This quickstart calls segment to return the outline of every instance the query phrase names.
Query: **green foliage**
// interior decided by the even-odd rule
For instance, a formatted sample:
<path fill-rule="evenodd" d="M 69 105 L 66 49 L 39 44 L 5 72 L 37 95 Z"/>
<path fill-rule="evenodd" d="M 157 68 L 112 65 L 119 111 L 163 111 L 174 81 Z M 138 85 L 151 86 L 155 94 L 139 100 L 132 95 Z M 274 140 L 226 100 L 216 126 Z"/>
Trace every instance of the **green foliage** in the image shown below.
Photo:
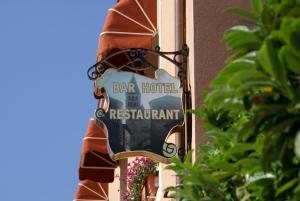
<path fill-rule="evenodd" d="M 191 163 L 191 151 L 182 163 L 177 158 L 168 168 L 173 170 L 182 178 L 183 189 L 169 188 L 175 195 L 185 201 L 269 201 L 300 201 L 300 195 L 300 0 L 251 0 L 252 10 L 248 11 L 237 8 L 228 9 L 228 11 L 246 18 L 250 23 L 233 27 L 225 32 L 224 39 L 228 46 L 234 53 L 227 61 L 228 63 L 220 73 L 215 77 L 210 86 L 212 90 L 204 96 L 204 104 L 198 109 L 192 112 L 203 119 L 202 126 L 210 140 L 207 144 L 198 145 L 201 152 L 194 163 Z"/>

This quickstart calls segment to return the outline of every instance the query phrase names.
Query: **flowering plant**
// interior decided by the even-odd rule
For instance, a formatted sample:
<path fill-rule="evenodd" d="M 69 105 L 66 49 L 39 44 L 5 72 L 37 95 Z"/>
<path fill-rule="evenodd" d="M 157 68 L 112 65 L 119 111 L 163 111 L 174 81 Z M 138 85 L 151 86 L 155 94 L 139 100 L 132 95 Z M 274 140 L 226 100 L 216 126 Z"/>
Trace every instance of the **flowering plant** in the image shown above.
<path fill-rule="evenodd" d="M 140 158 L 136 158 L 135 160 L 128 164 L 127 171 L 126 179 L 127 183 L 127 190 L 123 193 L 122 197 L 124 201 L 139 201 L 141 200 L 142 188 L 148 175 L 155 174 L 157 174 L 157 163 L 147 158 L 142 157 Z"/>

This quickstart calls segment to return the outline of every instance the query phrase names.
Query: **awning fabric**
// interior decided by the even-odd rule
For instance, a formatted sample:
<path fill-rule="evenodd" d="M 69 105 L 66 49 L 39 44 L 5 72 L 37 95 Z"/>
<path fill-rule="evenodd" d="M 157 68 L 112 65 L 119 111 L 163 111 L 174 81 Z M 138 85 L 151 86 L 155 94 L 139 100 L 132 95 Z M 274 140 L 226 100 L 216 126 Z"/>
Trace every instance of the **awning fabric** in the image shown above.
<path fill-rule="evenodd" d="M 102 70 L 109 68 L 115 68 L 119 70 L 138 71 L 130 68 L 139 62 L 126 53 L 120 54 L 113 56 L 112 55 L 122 49 L 137 48 L 153 49 L 157 43 L 157 0 L 119 0 L 117 4 L 109 10 L 108 15 L 103 27 L 103 31 L 100 35 L 96 61 L 99 62 L 103 57 L 112 56 L 111 58 L 106 60 L 102 65 Z M 118 164 L 109 157 L 109 152 L 107 144 L 107 138 L 105 129 L 98 125 L 96 119 L 91 119 L 88 126 L 86 134 L 83 141 L 79 172 L 79 178 L 81 181 L 79 184 L 75 201 L 95 201 L 108 200 L 108 183 L 113 182 L 114 178 L 114 170 Z M 95 98 L 100 99 L 98 95 Z"/>
<path fill-rule="evenodd" d="M 74 201 L 108 201 L 108 183 L 104 183 L 96 182 L 89 180 L 82 180 L 78 185 L 78 186 Z"/>
<path fill-rule="evenodd" d="M 105 130 L 99 126 L 94 118 L 91 118 L 87 129 L 86 134 L 83 140 L 80 165 L 79 172 L 79 179 L 82 180 L 89 179 L 98 182 L 104 182 L 106 183 L 113 182 L 114 178 L 114 170 L 118 164 L 110 159 L 108 152 L 107 145 L 107 138 L 105 134 Z"/>
<path fill-rule="evenodd" d="M 145 48 L 150 49 L 157 44 L 156 43 L 155 39 L 157 35 L 157 4 L 157 0 L 120 0 L 114 7 L 109 10 L 106 20 L 103 27 L 103 31 L 100 35 L 99 46 L 97 56 L 97 61 L 103 55 L 108 55 L 112 53 L 116 49 L 139 48 Z"/>
<path fill-rule="evenodd" d="M 122 49 L 138 48 L 153 49 L 158 44 L 157 23 L 157 0 L 121 0 L 112 8 L 109 11 L 103 27 L 103 31 L 100 35 L 96 61 L 99 62 L 104 57 L 110 57 L 103 62 L 102 61 L 101 68 L 97 70 L 101 75 L 107 68 L 113 68 L 124 71 L 131 71 L 140 74 L 153 74 L 153 72 L 143 69 L 136 70 L 133 66 L 139 66 L 139 61 L 131 57 L 128 53 L 125 53 L 114 55 Z M 147 60 L 154 65 L 157 61 L 157 59 L 151 55 L 147 55 Z M 96 93 L 94 97 L 99 98 Z"/>

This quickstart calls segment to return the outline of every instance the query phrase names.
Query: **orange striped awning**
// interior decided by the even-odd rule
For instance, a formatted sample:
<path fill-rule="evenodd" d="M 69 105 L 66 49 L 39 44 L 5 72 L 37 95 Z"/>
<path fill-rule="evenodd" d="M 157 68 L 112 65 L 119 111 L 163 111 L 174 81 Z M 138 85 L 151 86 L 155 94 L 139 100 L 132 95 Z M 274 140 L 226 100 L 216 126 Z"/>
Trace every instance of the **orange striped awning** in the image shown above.
<path fill-rule="evenodd" d="M 94 118 L 91 118 L 89 122 L 85 137 L 84 136 L 83 142 L 81 156 L 79 172 L 79 179 L 82 180 L 89 179 L 98 182 L 104 182 L 106 183 L 113 182 L 114 178 L 114 170 L 117 166 L 117 163 L 110 158 L 109 153 L 107 147 L 107 138 L 104 129 L 99 126 Z"/>
<path fill-rule="evenodd" d="M 145 69 L 133 69 L 141 63 L 135 58 L 133 58 L 126 52 L 120 54 L 120 51 L 125 49 L 136 48 L 153 49 L 158 43 L 157 20 L 157 0 L 120 0 L 113 8 L 109 9 L 102 31 L 99 38 L 99 42 L 96 60 L 98 63 L 102 58 L 106 58 L 104 62 L 101 63 L 101 68 L 98 68 L 98 71 L 101 75 L 107 68 L 113 68 L 124 71 L 130 71 L 141 74 L 152 74 L 154 73 Z M 147 55 L 147 59 L 154 65 L 158 60 L 152 55 Z M 100 97 L 96 94 L 94 94 L 96 98 Z"/>
<path fill-rule="evenodd" d="M 96 182 L 89 180 L 82 180 L 78 185 L 77 192 L 76 192 L 74 201 L 108 201 L 108 187 L 109 189 L 108 183 L 104 183 Z"/>
<path fill-rule="evenodd" d="M 112 51 L 116 49 L 139 48 L 146 48 L 151 49 L 156 43 L 155 39 L 157 35 L 157 0 L 120 0 L 114 7 L 109 10 L 106 20 L 104 24 L 102 33 L 100 35 L 99 46 L 97 55 L 97 59 L 103 55 L 109 55 Z"/>

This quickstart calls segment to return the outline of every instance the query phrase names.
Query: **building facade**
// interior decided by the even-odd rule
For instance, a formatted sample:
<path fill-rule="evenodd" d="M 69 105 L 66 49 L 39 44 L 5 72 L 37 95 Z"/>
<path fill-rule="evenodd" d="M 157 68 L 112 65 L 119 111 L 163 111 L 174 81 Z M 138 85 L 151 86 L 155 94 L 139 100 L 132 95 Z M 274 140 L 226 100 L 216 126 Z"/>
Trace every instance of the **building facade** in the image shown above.
<path fill-rule="evenodd" d="M 188 87 L 191 93 L 191 108 L 198 108 L 201 104 L 201 93 L 209 89 L 209 83 L 219 70 L 224 67 L 225 60 L 229 53 L 222 41 L 222 36 L 225 30 L 233 25 L 237 18 L 223 11 L 229 7 L 246 7 L 249 2 L 242 0 L 221 0 L 217 1 L 207 0 L 148 0 L 148 4 L 157 4 L 154 8 L 156 11 L 155 23 L 152 23 L 155 37 L 152 42 L 160 46 L 162 51 L 173 51 L 181 49 L 183 44 L 187 44 L 189 49 L 189 54 L 186 67 L 187 72 Z M 125 177 L 128 163 L 133 159 L 131 158 L 119 160 L 118 166 L 114 172 L 114 181 L 108 184 L 108 190 L 107 199 L 111 201 L 117 201 L 122 200 L 121 195 L 126 189 L 126 182 L 121 179 Z M 180 182 L 173 171 L 165 170 L 167 164 L 159 163 L 159 174 L 158 189 L 155 200 L 160 201 L 166 201 L 177 200 L 168 196 L 164 191 L 165 187 L 175 186 Z M 206 143 L 206 138 L 200 127 L 200 120 L 193 115 L 189 120 L 189 129 L 191 133 L 191 147 L 194 151 L 193 161 L 197 155 L 202 153 L 197 152 L 197 145 L 201 143 Z M 173 64 L 164 59 L 160 58 L 156 61 L 158 67 L 164 69 L 171 75 L 177 76 L 178 70 Z M 137 106 L 143 107 L 141 104 L 139 90 L 134 94 L 127 93 L 126 103 L 128 107 Z M 181 133 L 170 136 L 169 141 L 179 146 L 182 142 Z M 125 134 L 125 141 L 130 141 L 135 142 L 140 139 L 132 139 L 130 133 Z M 141 132 L 144 127 L 151 127 L 151 123 L 144 122 L 141 128 Z M 145 145 L 152 140 L 150 135 L 148 141 L 144 141 Z M 122 0 L 117 4 L 127 1 L 137 1 L 135 0 Z M 105 35 L 105 27 L 103 32 Z"/>

